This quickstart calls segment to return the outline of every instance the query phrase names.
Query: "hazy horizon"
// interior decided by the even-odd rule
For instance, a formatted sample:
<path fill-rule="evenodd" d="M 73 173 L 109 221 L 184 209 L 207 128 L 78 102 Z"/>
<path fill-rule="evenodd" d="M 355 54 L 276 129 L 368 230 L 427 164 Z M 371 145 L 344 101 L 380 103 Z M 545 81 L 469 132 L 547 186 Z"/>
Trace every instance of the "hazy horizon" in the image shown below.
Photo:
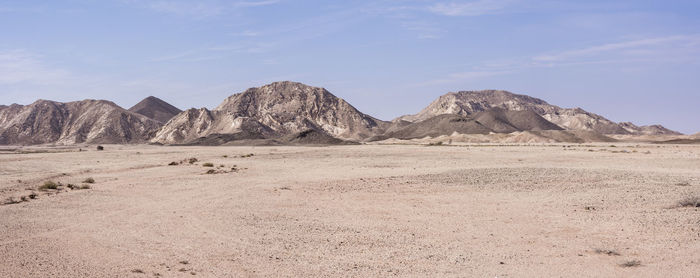
<path fill-rule="evenodd" d="M 46 3 L 39 1 L 0 1 L 0 23 L 3 27 L 3 39 L 0 43 L 0 104 L 27 104 L 39 99 L 70 101 L 86 99 L 108 99 L 127 109 L 151 94 L 182 109 L 217 106 L 229 95 L 277 81 L 288 80 L 325 88 L 363 112 L 383 120 L 418 112 L 439 96 L 452 91 L 494 89 L 533 96 L 562 107 L 579 107 L 617 122 L 630 121 L 638 125 L 658 124 L 688 134 L 700 131 L 700 91 L 700 34 L 699 3 L 692 1 L 676 1 L 672 4 L 660 1 L 588 1 L 584 3 L 561 1 L 484 0 L 472 1 L 352 1 L 328 4 L 324 1 L 185 1 L 77 0 Z"/>

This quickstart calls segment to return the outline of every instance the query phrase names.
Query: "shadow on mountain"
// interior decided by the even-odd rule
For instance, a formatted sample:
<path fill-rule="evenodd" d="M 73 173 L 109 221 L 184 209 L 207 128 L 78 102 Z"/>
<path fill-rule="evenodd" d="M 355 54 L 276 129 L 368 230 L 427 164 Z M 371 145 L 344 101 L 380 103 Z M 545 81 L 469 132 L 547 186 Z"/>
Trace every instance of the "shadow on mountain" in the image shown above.
<path fill-rule="evenodd" d="M 280 137 L 265 137 L 262 133 L 256 132 L 246 131 L 230 134 L 213 134 L 193 140 L 184 144 L 173 144 L 180 146 L 262 146 L 285 145 L 350 145 L 359 143 L 340 139 L 333 137 L 321 131 L 311 129 L 300 132 Z"/>

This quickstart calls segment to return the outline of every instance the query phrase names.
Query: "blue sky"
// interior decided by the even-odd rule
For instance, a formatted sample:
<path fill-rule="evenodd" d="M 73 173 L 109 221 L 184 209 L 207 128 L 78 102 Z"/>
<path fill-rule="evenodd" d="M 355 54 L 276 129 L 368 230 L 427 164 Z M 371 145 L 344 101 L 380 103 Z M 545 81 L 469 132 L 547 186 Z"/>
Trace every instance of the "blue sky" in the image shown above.
<path fill-rule="evenodd" d="M 181 108 L 217 106 L 226 96 L 275 81 L 292 80 L 326 88 L 364 112 L 384 120 L 417 112 L 438 96 L 451 91 L 489 89 L 501 89 L 537 97 L 563 107 L 581 107 L 615 121 L 631 121 L 637 124 L 660 124 L 689 134 L 700 130 L 700 1 L 540 1 L 518 0 L 430 1 L 327 1 L 249 0 L 240 1 L 130 0 L 0 1 L 0 104 L 28 104 L 39 98 L 63 101 L 81 100 L 86 98 L 109 99 L 127 108 L 149 95 L 155 95 Z"/>

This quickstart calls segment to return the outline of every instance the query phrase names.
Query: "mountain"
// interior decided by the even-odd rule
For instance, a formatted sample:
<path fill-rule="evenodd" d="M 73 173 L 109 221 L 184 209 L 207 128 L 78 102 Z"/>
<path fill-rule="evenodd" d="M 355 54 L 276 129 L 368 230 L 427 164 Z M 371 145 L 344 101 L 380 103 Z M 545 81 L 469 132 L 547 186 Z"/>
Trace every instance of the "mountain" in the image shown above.
<path fill-rule="evenodd" d="M 101 100 L 86 100 L 66 103 L 44 100 L 39 100 L 29 105 L 21 105 L 15 104 L 0 110 L 0 144 L 36 144 L 53 143 L 64 144 L 87 143 L 138 143 L 147 142 L 149 138 L 153 136 L 161 124 L 144 116 L 130 112 L 109 101 Z"/>
<path fill-rule="evenodd" d="M 345 101 L 335 96 L 323 88 L 313 87 L 297 82 L 284 81 L 272 83 L 258 88 L 251 88 L 241 93 L 235 94 L 225 99 L 218 107 L 211 111 L 204 108 L 187 110 L 173 117 L 156 135 L 152 142 L 168 144 L 187 142 L 213 134 L 232 134 L 240 132 L 258 133 L 264 138 L 274 138 L 311 130 L 326 134 L 339 139 L 357 141 L 381 132 L 389 124 L 362 113 Z"/>
<path fill-rule="evenodd" d="M 580 108 L 563 108 L 550 104 L 543 100 L 525 95 L 515 94 L 510 92 L 497 90 L 486 90 L 482 91 L 468 91 L 452 92 L 439 97 L 424 109 L 417 114 L 403 116 L 398 119 L 402 120 L 416 122 L 441 114 L 456 114 L 464 116 L 470 115 L 496 107 L 511 111 L 533 111 L 545 119 L 565 129 L 572 130 L 582 130 L 595 131 L 604 134 L 630 134 L 630 132 L 616 123 L 596 114 L 588 112 Z"/>
<path fill-rule="evenodd" d="M 660 125 L 653 125 L 637 126 L 630 122 L 620 122 L 619 125 L 626 130 L 631 133 L 637 135 L 682 135 L 682 133 L 668 129 Z"/>
<path fill-rule="evenodd" d="M 127 110 L 129 111 L 143 115 L 158 122 L 165 123 L 173 117 L 183 111 L 158 98 L 153 96 L 149 96 Z"/>

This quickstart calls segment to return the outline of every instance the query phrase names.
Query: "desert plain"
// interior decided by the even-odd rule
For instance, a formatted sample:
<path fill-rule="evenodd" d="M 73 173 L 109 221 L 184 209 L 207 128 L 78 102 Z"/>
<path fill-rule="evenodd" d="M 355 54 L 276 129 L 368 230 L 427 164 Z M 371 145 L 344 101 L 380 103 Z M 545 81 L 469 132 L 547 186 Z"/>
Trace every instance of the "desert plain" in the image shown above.
<path fill-rule="evenodd" d="M 692 200 L 700 196 L 700 145 L 665 145 L 617 142 L 612 144 L 507 144 L 298 146 L 195 146 L 105 145 L 105 151 L 97 151 L 94 146 L 48 147 L 2 147 L 0 155 L 0 277 L 414 277 L 700 277 L 700 210 Z M 39 189 L 47 180 L 60 184 L 56 189 Z M 82 183 L 91 177 L 95 183 Z"/>

